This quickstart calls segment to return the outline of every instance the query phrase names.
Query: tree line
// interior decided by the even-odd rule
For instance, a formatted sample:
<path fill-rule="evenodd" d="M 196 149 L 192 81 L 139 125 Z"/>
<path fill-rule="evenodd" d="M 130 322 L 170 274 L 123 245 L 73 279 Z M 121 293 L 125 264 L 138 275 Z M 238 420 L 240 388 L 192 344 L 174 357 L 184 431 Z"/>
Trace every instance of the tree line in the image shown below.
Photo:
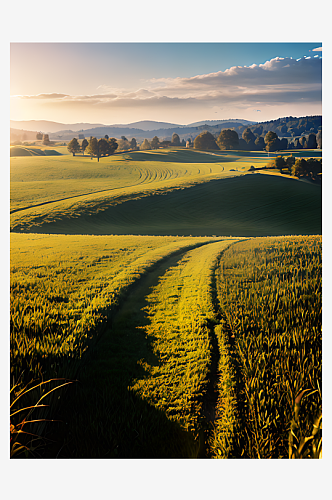
<path fill-rule="evenodd" d="M 230 150 L 265 151 L 271 152 L 292 149 L 311 149 L 322 148 L 322 134 L 320 129 L 317 134 L 311 133 L 306 137 L 296 138 L 289 142 L 286 137 L 280 139 L 276 133 L 272 131 L 268 131 L 264 137 L 253 133 L 248 126 L 243 132 L 240 139 L 238 133 L 232 129 L 223 129 L 217 137 L 208 131 L 203 131 L 194 139 L 193 144 L 190 138 L 181 141 L 178 133 L 173 133 L 171 141 L 167 140 L 161 140 L 155 135 L 151 140 L 145 139 L 140 147 L 134 137 L 129 141 L 125 136 L 121 136 L 121 139 L 109 138 L 107 135 L 99 140 L 91 136 L 89 141 L 83 138 L 81 145 L 75 137 L 68 144 L 68 149 L 74 156 L 81 151 L 97 158 L 113 154 L 117 149 L 121 151 L 132 150 L 138 150 L 157 149 L 162 147 L 177 146 L 192 146 L 196 149 L 203 150 Z"/>
<path fill-rule="evenodd" d="M 276 132 L 269 131 L 263 136 L 253 133 L 248 126 L 243 132 L 240 139 L 236 130 L 228 129 L 223 129 L 217 137 L 207 131 L 201 132 L 194 140 L 194 149 L 213 150 L 241 150 L 256 151 L 265 150 L 270 152 L 288 149 L 311 149 L 322 148 L 322 134 L 320 129 L 317 134 L 311 133 L 306 137 L 296 138 L 289 142 L 286 138 L 279 138 Z"/>
<path fill-rule="evenodd" d="M 285 157 L 281 156 L 277 156 L 268 163 L 267 168 L 274 168 L 279 169 L 282 174 L 285 170 L 291 175 L 295 176 L 299 178 L 303 177 L 315 181 L 319 179 L 322 173 L 322 158 L 306 158 L 308 159 L 300 158 L 296 158 L 292 156 Z"/>
<path fill-rule="evenodd" d="M 133 138 L 129 141 L 125 136 L 121 136 L 121 139 L 110 138 L 106 134 L 104 138 L 98 139 L 94 137 L 90 137 L 89 141 L 84 138 L 80 144 L 76 137 L 74 138 L 68 143 L 67 148 L 69 152 L 73 154 L 74 157 L 78 152 L 86 153 L 91 156 L 97 157 L 98 161 L 100 157 L 108 156 L 114 153 L 118 149 L 122 151 L 131 150 L 136 150 L 157 149 L 161 147 L 176 146 L 185 146 L 185 141 L 181 142 L 178 134 L 174 133 L 171 141 L 160 141 L 156 135 L 150 142 L 148 139 L 144 139 L 143 143 L 139 146 L 135 138 Z"/>

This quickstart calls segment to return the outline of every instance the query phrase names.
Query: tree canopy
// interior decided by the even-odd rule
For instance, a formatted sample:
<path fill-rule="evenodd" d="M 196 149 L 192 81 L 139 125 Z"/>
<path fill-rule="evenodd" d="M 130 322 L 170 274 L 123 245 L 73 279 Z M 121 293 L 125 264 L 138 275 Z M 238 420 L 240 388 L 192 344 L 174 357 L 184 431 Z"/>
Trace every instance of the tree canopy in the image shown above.
<path fill-rule="evenodd" d="M 315 134 L 311 133 L 312 134 L 309 134 L 307 141 L 307 148 L 310 149 L 316 149 L 317 147 L 317 139 Z"/>
<path fill-rule="evenodd" d="M 255 141 L 255 145 L 257 149 L 262 150 L 265 148 L 265 144 L 264 139 L 262 136 L 258 136 L 260 137 L 257 137 Z"/>
<path fill-rule="evenodd" d="M 275 151 L 279 149 L 280 147 L 280 142 L 278 136 L 275 132 L 270 131 L 265 135 L 264 140 L 264 141 L 266 145 L 266 151 L 270 152 L 271 151 Z"/>
<path fill-rule="evenodd" d="M 323 131 L 319 130 L 316 136 L 317 146 L 317 148 L 322 149 L 322 132 Z"/>
<path fill-rule="evenodd" d="M 118 144 L 119 150 L 127 150 L 131 149 L 131 145 L 129 141 L 125 138 L 126 139 L 120 138 L 122 139 L 118 140 Z M 123 135 L 122 137 L 124 137 Z"/>
<path fill-rule="evenodd" d="M 297 158 L 294 165 L 292 168 L 292 175 L 299 177 L 307 177 L 313 180 L 317 180 L 319 176 L 317 175 L 322 173 L 322 159 L 314 158 L 310 158 L 306 159 L 302 158 Z"/>
<path fill-rule="evenodd" d="M 73 154 L 74 157 L 75 155 L 75 153 L 79 152 L 81 148 L 80 147 L 78 140 L 75 138 L 74 138 L 68 143 L 67 147 L 68 151 Z"/>
<path fill-rule="evenodd" d="M 211 133 L 207 131 L 203 131 L 195 138 L 194 143 L 194 149 L 205 150 L 218 150 L 219 148 L 214 137 Z"/>
<path fill-rule="evenodd" d="M 180 145 L 180 139 L 178 134 L 177 133 L 173 133 L 171 143 L 173 145 Z"/>
<path fill-rule="evenodd" d="M 156 136 L 155 135 L 151 141 L 151 148 L 155 149 L 159 148 L 160 142 L 158 137 Z"/>
<path fill-rule="evenodd" d="M 106 139 L 104 138 L 99 139 L 99 141 L 94 137 L 90 137 L 88 145 L 86 149 L 87 153 L 93 156 L 97 156 L 99 162 L 100 156 L 108 156 L 114 153 L 114 151 L 118 148 L 118 144 L 115 138 Z"/>
<path fill-rule="evenodd" d="M 239 146 L 239 138 L 237 132 L 233 130 L 229 129 L 222 129 L 217 139 L 217 144 L 221 150 L 234 150 L 238 148 Z"/>
<path fill-rule="evenodd" d="M 85 151 L 85 150 L 87 147 L 89 143 L 88 143 L 87 139 L 84 138 L 81 145 L 81 148 L 83 152 L 83 156 Z"/>
<path fill-rule="evenodd" d="M 246 142 L 250 150 L 255 148 L 255 143 L 256 137 L 249 127 L 248 127 L 243 131 L 242 136 L 242 140 L 243 138 Z"/>
<path fill-rule="evenodd" d="M 92 156 L 97 156 L 98 152 L 98 140 L 94 137 L 90 137 L 87 148 L 86 149 L 87 153 Z"/>
<path fill-rule="evenodd" d="M 144 150 L 152 148 L 151 147 L 151 145 L 149 141 L 147 141 L 149 140 L 145 138 L 141 146 L 140 145 L 140 149 Z"/>
<path fill-rule="evenodd" d="M 293 172 L 292 171 L 292 168 L 295 162 L 295 157 L 292 156 L 284 157 L 280 155 L 272 159 L 268 164 L 268 168 L 276 168 L 280 170 L 282 173 L 283 169 L 288 168 L 289 173 Z"/>

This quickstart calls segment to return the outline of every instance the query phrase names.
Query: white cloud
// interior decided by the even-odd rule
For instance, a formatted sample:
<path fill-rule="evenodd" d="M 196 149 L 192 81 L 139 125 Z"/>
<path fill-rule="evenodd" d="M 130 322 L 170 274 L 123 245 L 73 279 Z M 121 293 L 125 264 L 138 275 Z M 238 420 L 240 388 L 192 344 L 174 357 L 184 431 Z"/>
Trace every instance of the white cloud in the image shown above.
<path fill-rule="evenodd" d="M 204 108 L 213 110 L 217 107 L 228 107 L 243 109 L 252 106 L 255 111 L 264 106 L 309 103 L 319 104 L 321 100 L 322 61 L 320 57 L 306 57 L 298 59 L 276 57 L 262 64 L 253 64 L 249 66 L 234 66 L 226 70 L 184 78 L 161 78 L 148 80 L 143 87 L 136 90 L 110 88 L 104 83 L 97 88 L 101 93 L 89 95 L 72 95 L 56 93 L 25 96 L 14 96 L 22 99 L 41 100 L 51 106 L 78 110 L 99 109 L 145 109 L 149 110 L 170 108 L 175 109 Z"/>
<path fill-rule="evenodd" d="M 322 52 L 322 47 L 319 47 L 312 49 L 312 51 L 318 51 Z"/>
<path fill-rule="evenodd" d="M 16 97 L 24 99 L 52 99 L 50 100 L 57 99 L 62 99 L 68 96 L 66 95 L 68 94 L 50 93 L 44 93 L 46 94 L 28 95 L 13 96 L 11 97 Z"/>

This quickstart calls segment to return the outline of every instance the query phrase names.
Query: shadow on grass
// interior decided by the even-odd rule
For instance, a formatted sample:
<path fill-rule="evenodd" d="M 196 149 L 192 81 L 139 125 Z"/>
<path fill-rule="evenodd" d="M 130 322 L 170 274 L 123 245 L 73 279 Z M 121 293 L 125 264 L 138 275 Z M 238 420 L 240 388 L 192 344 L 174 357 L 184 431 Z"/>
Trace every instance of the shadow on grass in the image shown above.
<path fill-rule="evenodd" d="M 96 345 L 88 360 L 77 374 L 78 383 L 68 389 L 65 403 L 58 417 L 62 420 L 62 424 L 55 424 L 51 438 L 56 442 L 48 449 L 48 457 L 69 458 L 197 458 L 199 454 L 199 441 L 194 439 L 193 433 L 184 431 L 177 422 L 169 420 L 164 413 L 140 398 L 129 388 L 135 379 L 141 379 L 149 375 L 138 361 L 143 360 L 152 365 L 160 364 L 158 358 L 153 354 L 151 346 L 152 339 L 146 337 L 144 327 L 150 322 L 143 309 L 146 304 L 145 299 L 151 288 L 156 285 L 160 277 L 170 265 L 174 265 L 184 255 L 180 254 L 173 257 L 146 274 L 130 292 L 124 303 L 115 316 L 111 328 L 105 332 Z"/>
<path fill-rule="evenodd" d="M 125 154 L 123 159 L 128 160 L 132 160 L 136 162 L 140 161 L 176 163 L 216 163 L 234 161 L 234 157 L 229 157 L 220 150 L 202 151 L 185 150 L 187 149 L 170 151 L 160 149 L 162 150 L 151 150 L 147 153 L 142 151 Z M 212 154 L 204 154 L 206 153 L 214 153 Z"/>

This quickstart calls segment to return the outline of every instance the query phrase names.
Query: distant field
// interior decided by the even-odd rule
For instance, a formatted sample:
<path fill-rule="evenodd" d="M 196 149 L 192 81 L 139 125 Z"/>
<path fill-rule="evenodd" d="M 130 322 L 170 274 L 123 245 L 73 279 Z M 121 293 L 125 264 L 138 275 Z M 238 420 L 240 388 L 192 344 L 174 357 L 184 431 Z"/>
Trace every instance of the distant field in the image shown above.
<path fill-rule="evenodd" d="M 244 235 L 312 234 L 321 232 L 321 191 L 318 186 L 301 182 L 272 170 L 273 176 L 252 174 L 246 175 L 251 166 L 260 167 L 266 164 L 268 158 L 255 153 L 231 152 L 209 153 L 183 149 L 128 153 L 92 161 L 88 158 L 67 156 L 55 157 L 23 157 L 11 159 L 11 230 L 68 234 L 128 234 L 173 235 Z"/>

